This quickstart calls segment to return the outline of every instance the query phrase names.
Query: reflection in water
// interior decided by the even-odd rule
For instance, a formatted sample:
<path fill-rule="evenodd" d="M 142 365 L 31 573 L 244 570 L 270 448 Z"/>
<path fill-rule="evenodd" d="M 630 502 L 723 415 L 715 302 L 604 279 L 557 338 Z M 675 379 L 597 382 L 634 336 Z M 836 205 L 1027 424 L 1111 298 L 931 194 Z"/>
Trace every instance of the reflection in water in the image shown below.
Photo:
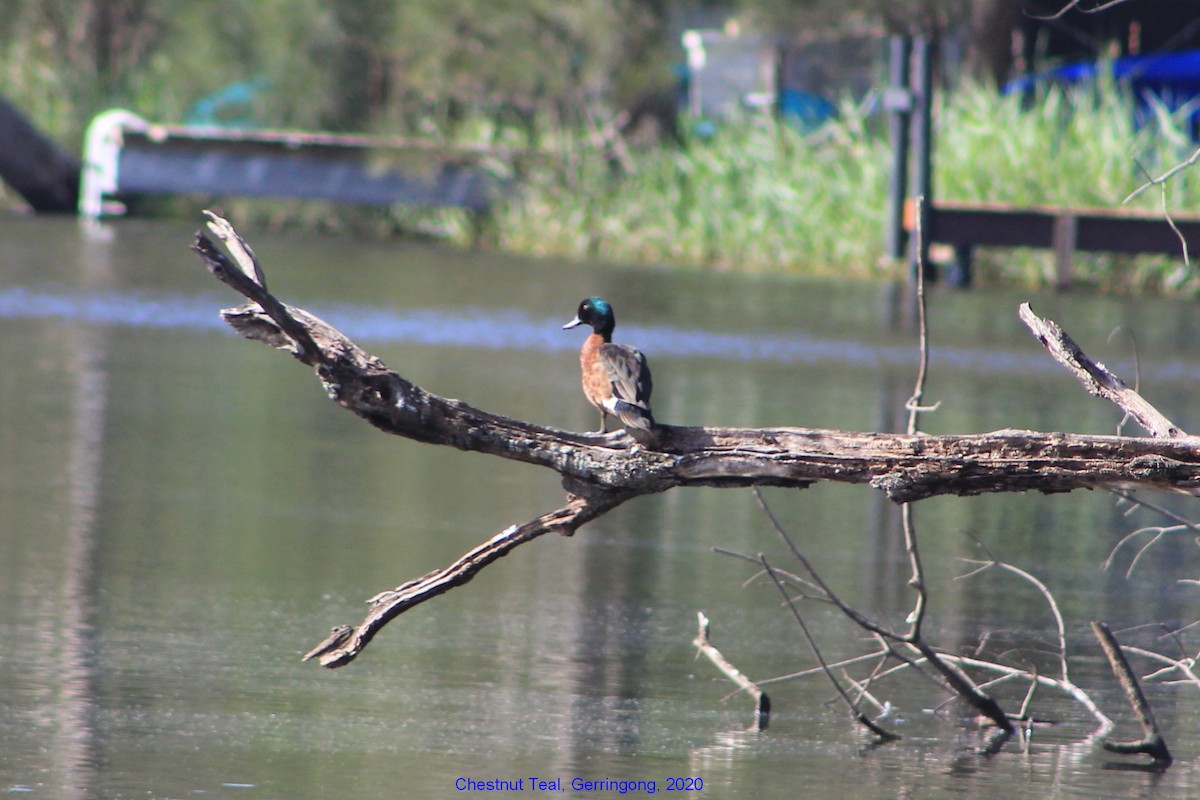
<path fill-rule="evenodd" d="M 759 730 L 741 728 L 715 732 L 712 736 L 712 742 L 692 749 L 689 754 L 688 763 L 688 776 L 704 776 L 704 789 L 711 797 L 715 790 L 729 791 L 735 788 L 734 781 L 739 772 L 737 762 L 739 758 L 752 758 L 765 733 Z"/>
<path fill-rule="evenodd" d="M 61 636 L 61 661 L 56 672 L 62 688 L 57 731 L 58 743 L 52 748 L 63 776 L 59 784 L 66 797 L 95 797 L 93 777 L 98 763 L 95 738 L 97 648 L 95 621 L 98 581 L 96 570 L 97 532 L 96 521 L 103 456 L 103 440 L 107 385 L 107 376 L 103 362 L 106 337 L 93 337 L 79 330 L 67 368 L 75 378 L 73 431 L 69 466 L 69 517 L 60 610 L 63 620 L 54 635 Z"/>
<path fill-rule="evenodd" d="M 72 419 L 68 466 L 68 520 L 61 600 L 62 621 L 55 633 L 61 637 L 61 660 L 56 673 L 61 686 L 55 745 L 51 748 L 62 777 L 56 782 L 65 797 L 97 797 L 95 776 L 100 764 L 96 731 L 98 675 L 96 615 L 98 606 L 97 521 L 102 475 L 109 370 L 105 364 L 110 338 L 105 330 L 92 330 L 85 321 L 68 318 L 64 364 L 73 381 L 71 406 Z M 105 259 L 110 249 L 103 246 L 89 248 L 82 264 L 86 284 L 105 283 L 111 280 L 111 270 Z"/>
<path fill-rule="evenodd" d="M 399 311 L 382 308 L 331 303 L 321 305 L 320 315 L 349 336 L 379 342 L 406 342 L 424 345 L 556 352 L 577 349 L 574 340 L 563 337 L 551 318 L 538 318 L 516 309 L 448 308 Z M 888 344 L 821 338 L 795 328 L 779 336 L 760 333 L 722 334 L 696 329 L 626 324 L 621 329 L 645 351 L 660 356 L 695 357 L 812 365 L 831 363 L 863 367 L 909 367 L 915 362 L 912 343 Z M 51 318 L 72 320 L 85 324 L 182 328 L 190 330 L 227 330 L 214 311 L 222 303 L 219 295 L 188 296 L 122 292 L 65 293 L 17 287 L 0 292 L 0 318 Z M 1032 347 L 1026 352 L 947 345 L 937 343 L 937 368 L 1023 375 L 1061 373 L 1061 367 Z M 1200 380 L 1200 363 L 1157 359 L 1142 366 L 1141 376 L 1153 380 Z M 1133 364 L 1114 362 L 1114 368 L 1132 375 Z"/>

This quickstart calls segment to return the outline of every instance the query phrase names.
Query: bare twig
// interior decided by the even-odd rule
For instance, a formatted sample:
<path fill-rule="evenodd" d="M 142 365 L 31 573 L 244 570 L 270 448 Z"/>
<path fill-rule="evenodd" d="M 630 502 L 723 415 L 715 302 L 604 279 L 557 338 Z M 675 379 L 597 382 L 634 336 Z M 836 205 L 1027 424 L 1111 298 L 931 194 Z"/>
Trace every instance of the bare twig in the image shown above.
<path fill-rule="evenodd" d="M 770 710 L 770 701 L 768 696 L 755 682 L 751 680 L 730 663 L 716 647 L 711 644 L 710 635 L 710 621 L 703 612 L 697 612 L 699 630 L 692 643 L 698 648 L 698 655 L 703 654 L 727 677 L 754 698 L 756 710 L 753 730 L 764 730 L 768 727 Z"/>
<path fill-rule="evenodd" d="M 963 559 L 966 563 L 975 564 L 979 569 L 973 570 L 969 575 L 973 575 L 992 567 L 1001 569 L 1016 575 L 1034 586 L 1046 602 L 1054 618 L 1056 626 L 1058 651 L 1061 678 L 1060 682 L 1064 685 L 1071 684 L 1069 679 L 1064 619 L 1053 596 L 1044 583 L 1031 574 L 1010 564 L 994 560 L 986 561 Z"/>
<path fill-rule="evenodd" d="M 864 715 L 856 706 L 827 665 L 803 618 L 787 593 L 785 588 L 765 558 L 761 556 L 761 564 L 783 596 L 783 597 L 822 669 L 840 696 L 846 704 L 853 718 L 883 740 L 894 740 L 901 737 L 886 730 Z"/>
<path fill-rule="evenodd" d="M 1149 533 L 1153 534 L 1145 543 L 1138 547 L 1125 572 L 1125 579 L 1130 578 L 1144 555 L 1156 544 L 1170 534 L 1182 532 L 1188 529 L 1184 526 L 1146 526 L 1131 532 L 1120 539 L 1110 552 L 1103 565 L 1106 570 L 1112 566 L 1116 556 L 1123 546 L 1138 536 Z"/>
<path fill-rule="evenodd" d="M 1097 13 L 1125 2 L 1128 0 L 1109 0 L 1099 5 L 1088 8 L 1077 8 L 1082 0 L 1071 0 L 1053 15 L 1044 16 L 1038 15 L 1030 15 L 1032 18 L 1046 20 L 1054 20 L 1058 19 L 1073 9 L 1077 10 L 1081 13 L 1088 14 Z"/>
<path fill-rule="evenodd" d="M 1197 657 L 1190 657 L 1174 659 L 1159 653 L 1141 648 L 1124 645 L 1121 650 L 1165 664 L 1161 669 L 1143 676 L 1144 680 L 1154 680 L 1164 683 L 1172 683 L 1189 684 L 1200 688 L 1200 678 L 1195 671 Z M 1173 671 L 1183 675 L 1183 680 L 1173 681 L 1162 681 L 1162 675 Z"/>
<path fill-rule="evenodd" d="M 919 415 L 921 411 L 936 409 L 940 403 L 930 407 L 922 407 L 921 402 L 923 397 L 929 361 L 929 349 L 927 308 L 925 288 L 925 274 L 927 266 L 924 259 L 924 235 L 921 222 L 923 218 L 924 196 L 920 195 L 915 199 L 916 239 L 915 250 L 917 254 L 916 275 L 916 295 L 918 319 L 919 347 L 918 370 L 913 393 L 904 406 L 909 412 L 907 431 L 908 435 L 915 435 L 919 429 Z"/>
<path fill-rule="evenodd" d="M 1054 679 L 1032 672 L 1016 669 L 978 660 L 959 659 L 976 667 L 1000 671 L 1008 675 L 1025 674 L 1036 683 L 1052 686 L 1067 693 L 1087 709 L 1101 723 L 1096 735 L 1105 736 L 1113 727 L 1112 720 L 1102 713 L 1090 697 L 1070 680 L 1068 665 L 1064 620 L 1052 594 L 1044 583 L 1031 574 L 1010 564 L 991 559 L 987 561 L 964 560 L 978 567 L 959 579 L 972 576 L 994 567 L 1014 574 L 1034 586 L 1043 597 L 1051 611 L 1056 625 L 1060 678 Z"/>
<path fill-rule="evenodd" d="M 1175 165 L 1161 175 L 1156 178 L 1152 178 L 1137 188 L 1122 201 L 1122 204 L 1127 204 L 1137 197 L 1149 188 L 1156 185 L 1162 185 L 1180 172 L 1196 164 L 1200 159 L 1200 147 L 1187 159 Z"/>
<path fill-rule="evenodd" d="M 1110 333 L 1107 341 L 1111 344 L 1118 332 L 1126 332 L 1130 340 L 1134 365 L 1134 377 L 1133 390 L 1140 393 L 1140 359 L 1138 351 L 1136 332 L 1124 325 L 1115 327 Z M 1124 432 L 1125 424 L 1131 417 L 1127 411 L 1122 417 L 1116 427 L 1115 433 L 1121 436 Z"/>
<path fill-rule="evenodd" d="M 877 660 L 891 655 L 891 651 L 886 648 L 881 650 L 845 659 L 828 664 L 828 669 L 840 669 Z M 761 686 L 801 679 L 826 672 L 824 667 L 820 666 L 757 681 Z"/>
<path fill-rule="evenodd" d="M 1146 508 L 1177 523 L 1169 526 L 1146 526 L 1131 532 L 1120 539 L 1110 552 L 1103 565 L 1106 570 L 1111 568 L 1118 553 L 1126 543 L 1143 534 L 1149 533 L 1153 534 L 1149 540 L 1138 548 L 1125 573 L 1126 578 L 1131 577 L 1142 556 L 1154 545 L 1168 535 L 1188 531 L 1200 534 L 1200 524 L 1194 523 L 1162 506 L 1135 496 L 1125 491 L 1114 489 L 1111 493 L 1131 504 L 1126 513 L 1131 513 L 1138 508 Z"/>
<path fill-rule="evenodd" d="M 1002 709 L 995 700 L 978 689 L 967 675 L 942 658 L 936 650 L 919 636 L 914 635 L 912 631 L 903 635 L 883 627 L 844 602 L 833 592 L 815 570 L 773 514 L 756 486 L 754 492 L 760 506 L 777 532 L 823 593 L 847 616 L 863 629 L 875 634 L 886 640 L 903 643 L 916 650 L 941 677 L 955 693 L 980 713 L 989 718 L 1002 730 L 1012 734 L 1013 727 Z"/>
<path fill-rule="evenodd" d="M 909 412 L 906 431 L 908 435 L 917 435 L 919 428 L 920 401 L 923 397 L 928 370 L 929 348 L 927 309 L 925 290 L 925 268 L 921 209 L 925 201 L 923 195 L 916 198 L 917 211 L 916 250 L 918 256 L 916 288 L 919 331 L 919 354 L 918 369 L 913 392 L 906 406 Z M 915 604 L 907 619 L 910 639 L 919 639 L 928 598 L 911 502 L 901 506 L 903 536 L 911 570 L 909 584 L 916 594 Z"/>
<path fill-rule="evenodd" d="M 788 547 L 792 554 L 800 563 L 823 595 L 829 599 L 842 613 L 864 629 L 888 639 L 895 640 L 902 638 L 898 634 L 879 625 L 843 601 L 828 586 L 796 545 L 770 508 L 758 487 L 754 487 L 753 492 L 760 508 L 777 533 Z"/>
<path fill-rule="evenodd" d="M 1164 766 L 1170 765 L 1173 759 L 1154 717 L 1153 712 L 1123 654 L 1120 645 L 1104 623 L 1093 620 L 1091 626 L 1142 727 L 1144 735 L 1142 741 L 1119 743 L 1103 741 L 1104 748 L 1112 752 L 1127 754 L 1141 753 L 1149 755 L 1158 763 Z"/>

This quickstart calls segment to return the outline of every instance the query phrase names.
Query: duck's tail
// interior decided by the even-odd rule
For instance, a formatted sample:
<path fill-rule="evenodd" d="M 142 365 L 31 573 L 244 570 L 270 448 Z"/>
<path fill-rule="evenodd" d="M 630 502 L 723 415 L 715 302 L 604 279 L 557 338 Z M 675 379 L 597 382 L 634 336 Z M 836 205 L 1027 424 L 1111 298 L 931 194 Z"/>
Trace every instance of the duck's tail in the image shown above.
<path fill-rule="evenodd" d="M 655 424 L 651 411 L 648 407 L 631 403 L 625 401 L 617 400 L 614 404 L 613 412 L 632 435 L 634 430 L 644 431 L 648 433 L 653 431 Z"/>

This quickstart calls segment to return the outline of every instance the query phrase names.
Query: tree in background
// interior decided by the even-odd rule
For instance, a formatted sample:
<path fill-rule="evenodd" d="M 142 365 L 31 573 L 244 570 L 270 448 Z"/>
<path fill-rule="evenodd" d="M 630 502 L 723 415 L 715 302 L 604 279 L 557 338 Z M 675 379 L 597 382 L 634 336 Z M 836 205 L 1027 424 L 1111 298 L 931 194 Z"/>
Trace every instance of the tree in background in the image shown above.
<path fill-rule="evenodd" d="M 1120 27 L 1123 53 L 1138 39 L 1149 43 L 1159 22 L 1177 39 L 1190 27 L 1177 22 L 1190 6 L 1180 0 L 1122 4 L 1113 13 L 1085 14 L 1077 9 L 1030 35 L 1028 8 L 1044 12 L 1062 8 L 1055 0 L 677 0 L 495 0 L 486 4 L 471 0 L 258 0 L 250 4 L 213 0 L 0 0 L 0 83 L 9 99 L 68 146 L 77 145 L 87 120 L 102 109 L 121 105 L 154 120 L 179 121 L 193 103 L 229 85 L 250 81 L 265 87 L 252 99 L 254 125 L 400 133 L 449 133 L 465 118 L 484 116 L 518 121 L 531 128 L 533 118 L 564 123 L 628 107 L 645 94 L 671 88 L 671 63 L 679 58 L 678 27 L 688 14 L 703 12 L 718 19 L 723 11 L 745 17 L 747 25 L 788 38 L 809 39 L 844 33 L 919 33 L 936 38 L 955 32 L 971 73 L 998 84 L 1013 72 L 1014 34 L 1049 39 L 1055 34 L 1095 39 L 1098 52 L 1109 27 Z"/>
<path fill-rule="evenodd" d="M 155 120 L 182 120 L 190 104 L 230 84 L 260 78 L 268 87 L 255 102 L 256 123 L 269 126 L 409 132 L 421 126 L 443 128 L 471 113 L 551 113 L 560 120 L 614 94 L 627 96 L 671 80 L 665 22 L 675 4 L 667 0 L 499 0 L 484 4 L 469 0 L 344 0 L 333 5 L 315 0 L 262 0 L 248 5 L 199 0 L 183 4 L 159 0 L 1 0 L 0 59 L 7 96 L 57 136 L 78 140 L 88 119 L 102 109 L 120 105 Z"/>

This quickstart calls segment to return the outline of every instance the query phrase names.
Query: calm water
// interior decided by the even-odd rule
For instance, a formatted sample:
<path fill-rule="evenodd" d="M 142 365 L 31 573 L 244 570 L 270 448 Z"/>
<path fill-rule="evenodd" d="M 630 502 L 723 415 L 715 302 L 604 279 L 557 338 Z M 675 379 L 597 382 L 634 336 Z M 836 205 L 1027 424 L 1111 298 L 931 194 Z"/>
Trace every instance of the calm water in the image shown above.
<path fill-rule="evenodd" d="M 547 538 L 523 547 L 466 586 L 396 619 L 354 664 L 332 673 L 298 659 L 335 624 L 359 621 L 372 594 L 445 564 L 506 526 L 558 506 L 564 495 L 551 472 L 386 437 L 330 403 L 307 368 L 225 331 L 216 310 L 237 303 L 188 250 L 193 227 L 122 221 L 97 237 L 68 220 L 6 219 L 0 221 L 0 793 L 35 797 L 394 798 L 398 797 L 619 796 L 615 790 L 571 790 L 572 779 L 656 781 L 660 793 L 706 797 L 1193 797 L 1200 793 L 1197 688 L 1154 684 L 1149 688 L 1178 763 L 1163 775 L 1133 770 L 1096 748 L 1082 710 L 1045 689 L 1034 699 L 1035 716 L 1060 723 L 1041 729 L 1027 753 L 1014 743 L 992 759 L 973 755 L 981 739 L 934 690 L 913 676 L 876 685 L 902 741 L 877 748 L 847 721 L 824 678 L 774 685 L 771 728 L 751 734 L 749 708 L 691 647 L 698 609 L 712 618 L 716 645 L 754 679 L 811 667 L 815 661 L 772 587 L 753 582 L 746 564 L 711 553 L 717 545 L 790 563 L 746 491 L 689 489 L 634 502 L 567 539 Z M 596 423 L 577 386 L 575 351 L 583 334 L 559 330 L 583 295 L 606 294 L 618 311 L 618 338 L 638 343 L 655 366 L 656 416 L 669 423 L 895 429 L 912 383 L 915 344 L 900 293 L 895 287 L 629 269 L 449 252 L 407 244 L 251 233 L 275 292 L 335 322 L 404 375 L 433 391 L 514 416 L 582 430 Z M 1110 496 L 1083 494 L 932 500 L 917 507 L 932 592 L 929 635 L 955 649 L 988 640 L 991 654 L 1052 671 L 1053 619 L 1030 586 L 994 573 L 959 581 L 983 543 L 995 556 L 1034 573 L 1056 593 L 1068 626 L 1072 674 L 1133 739 L 1138 730 L 1088 633 L 1091 618 L 1118 629 L 1154 621 L 1178 627 L 1200 617 L 1197 554 L 1190 536 L 1171 537 L 1144 555 L 1129 578 L 1130 548 L 1106 572 L 1101 563 L 1122 535 L 1161 520 L 1143 511 L 1127 517 Z M 1183 428 L 1200 431 L 1200 322 L 1190 301 L 935 292 L 931 432 L 968 432 L 1010 427 L 1112 432 L 1119 418 L 1051 364 L 1015 317 L 1020 300 L 1057 319 L 1093 354 L 1133 377 L 1128 330 L 1137 334 L 1143 391 Z M 864 487 L 824 486 L 768 496 L 826 578 L 859 608 L 900 625 L 911 604 L 894 508 Z M 828 659 L 862 652 L 863 638 L 821 605 L 804 609 Z M 522 792 L 456 790 L 457 779 L 525 781 Z M 1176 653 L 1147 629 L 1122 634 L 1123 640 Z M 702 778 L 701 792 L 664 792 L 670 777 Z M 1020 706 L 1024 685 L 995 689 L 1010 710 Z M 532 777 L 562 781 L 563 792 L 530 789 Z M 1185 633 L 1181 652 L 1196 653 L 1196 635 Z"/>

